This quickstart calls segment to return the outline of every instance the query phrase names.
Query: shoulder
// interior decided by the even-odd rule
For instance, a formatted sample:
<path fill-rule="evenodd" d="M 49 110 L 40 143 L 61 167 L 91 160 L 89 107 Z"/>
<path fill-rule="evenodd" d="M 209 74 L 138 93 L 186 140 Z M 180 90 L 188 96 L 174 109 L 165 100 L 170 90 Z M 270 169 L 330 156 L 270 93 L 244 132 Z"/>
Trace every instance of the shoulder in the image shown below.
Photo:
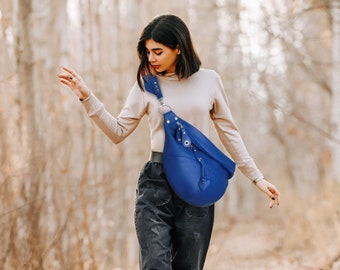
<path fill-rule="evenodd" d="M 222 84 L 222 81 L 220 75 L 214 70 L 201 68 L 201 69 L 191 76 L 192 77 L 192 81 L 209 87 L 210 88 L 216 88 L 214 87 L 220 88 Z"/>
<path fill-rule="evenodd" d="M 204 69 L 202 68 L 197 72 L 195 80 L 196 84 L 202 85 L 206 90 L 208 88 L 211 93 L 215 93 L 216 94 L 220 92 L 224 92 L 225 91 L 223 83 L 221 78 L 219 74 L 214 70 L 208 69 Z"/>
<path fill-rule="evenodd" d="M 216 71 L 211 69 L 206 69 L 202 68 L 194 74 L 192 76 L 197 78 L 197 79 L 214 80 L 220 80 L 220 76 Z"/>

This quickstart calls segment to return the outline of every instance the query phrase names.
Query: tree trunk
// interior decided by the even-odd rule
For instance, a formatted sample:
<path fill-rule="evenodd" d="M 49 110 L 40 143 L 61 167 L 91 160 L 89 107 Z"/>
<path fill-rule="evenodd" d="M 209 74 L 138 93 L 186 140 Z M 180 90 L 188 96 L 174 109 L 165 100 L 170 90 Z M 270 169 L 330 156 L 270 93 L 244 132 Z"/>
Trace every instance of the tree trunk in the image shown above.
<path fill-rule="evenodd" d="M 26 225 L 27 235 L 26 240 L 29 248 L 25 250 L 24 260 L 24 264 L 28 264 L 34 268 L 42 268 L 43 262 L 42 252 L 43 248 L 39 226 L 40 218 L 44 200 L 39 198 L 41 189 L 40 174 L 44 167 L 43 159 L 39 159 L 39 155 L 43 152 L 44 143 L 39 138 L 39 126 L 36 121 L 36 96 L 33 67 L 34 63 L 33 41 L 32 16 L 33 11 L 32 8 L 33 0 L 19 0 L 17 4 L 18 11 L 17 16 L 18 27 L 16 41 L 17 70 L 20 106 L 21 140 L 21 146 L 23 158 L 26 162 L 24 165 L 24 176 L 22 179 L 21 190 L 24 201 L 27 206 L 24 217 Z"/>
<path fill-rule="evenodd" d="M 331 122 L 333 130 L 333 138 L 340 140 L 340 83 L 340 2 L 337 0 L 332 0 L 332 23 L 333 31 L 332 29 L 333 37 L 333 62 L 332 95 L 332 109 Z M 337 142 L 333 142 L 331 146 L 332 160 L 331 171 L 331 175 L 332 179 L 336 181 L 340 181 L 340 144 Z"/>

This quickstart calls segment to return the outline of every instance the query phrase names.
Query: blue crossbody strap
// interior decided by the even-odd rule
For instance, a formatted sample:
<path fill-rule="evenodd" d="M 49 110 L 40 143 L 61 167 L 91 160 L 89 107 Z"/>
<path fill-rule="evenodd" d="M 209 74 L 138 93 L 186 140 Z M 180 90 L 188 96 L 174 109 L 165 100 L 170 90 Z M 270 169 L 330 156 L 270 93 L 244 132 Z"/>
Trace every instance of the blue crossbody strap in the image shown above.
<path fill-rule="evenodd" d="M 163 96 L 161 91 L 157 77 L 152 75 L 146 75 L 148 76 L 144 77 L 144 86 L 145 90 L 146 90 L 151 93 L 155 95 L 160 100 L 162 100 Z"/>

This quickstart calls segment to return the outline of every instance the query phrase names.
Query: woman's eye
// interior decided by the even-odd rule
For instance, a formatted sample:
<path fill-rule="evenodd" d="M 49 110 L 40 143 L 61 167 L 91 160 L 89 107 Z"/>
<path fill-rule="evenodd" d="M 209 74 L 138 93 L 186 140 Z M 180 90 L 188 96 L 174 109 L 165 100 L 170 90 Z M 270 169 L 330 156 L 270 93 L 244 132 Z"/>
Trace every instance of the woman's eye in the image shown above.
<path fill-rule="evenodd" d="M 153 53 L 158 56 L 162 54 L 164 52 L 162 51 L 154 51 Z M 146 51 L 146 55 L 149 56 L 151 52 L 150 51 Z"/>

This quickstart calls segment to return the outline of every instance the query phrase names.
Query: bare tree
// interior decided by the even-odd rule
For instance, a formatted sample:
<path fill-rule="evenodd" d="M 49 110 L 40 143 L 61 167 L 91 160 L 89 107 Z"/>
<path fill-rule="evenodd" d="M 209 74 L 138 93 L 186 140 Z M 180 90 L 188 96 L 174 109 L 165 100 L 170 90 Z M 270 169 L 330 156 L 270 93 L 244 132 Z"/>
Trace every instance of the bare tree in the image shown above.
<path fill-rule="evenodd" d="M 333 40 L 332 59 L 333 63 L 332 72 L 332 104 L 331 121 L 332 133 L 333 137 L 337 139 L 337 141 L 333 142 L 331 146 L 332 159 L 331 168 L 331 175 L 334 180 L 339 181 L 340 169 L 339 162 L 340 164 L 340 116 L 340 75 L 339 77 L 340 71 L 340 2 L 335 0 L 331 1 L 332 26 Z"/>
<path fill-rule="evenodd" d="M 155 16 L 162 13 L 173 13 L 182 17 L 188 24 L 204 67 L 216 69 L 223 80 L 234 116 L 248 149 L 265 175 L 280 187 L 285 186 L 287 200 L 296 187 L 303 194 L 315 194 L 308 190 L 319 186 L 326 176 L 325 170 L 331 169 L 335 181 L 339 172 L 339 72 L 339 1 L 272 1 L 268 2 L 228 0 L 209 1 L 189 0 L 160 1 L 138 0 L 82 0 L 78 1 L 64 0 L 0 0 L 0 227 L 0 269 L 136 269 L 138 261 L 138 249 L 133 220 L 135 189 L 139 171 L 149 156 L 149 135 L 146 118 L 142 121 L 137 130 L 121 144 L 115 146 L 92 124 L 71 92 L 60 86 L 56 78 L 62 64 L 78 70 L 95 94 L 115 116 L 120 112 L 126 97 L 135 80 L 137 64 L 136 45 L 143 26 Z M 231 216 L 262 215 L 263 198 L 241 175 L 237 175 L 226 195 L 217 206 L 217 229 L 234 220 Z"/>

